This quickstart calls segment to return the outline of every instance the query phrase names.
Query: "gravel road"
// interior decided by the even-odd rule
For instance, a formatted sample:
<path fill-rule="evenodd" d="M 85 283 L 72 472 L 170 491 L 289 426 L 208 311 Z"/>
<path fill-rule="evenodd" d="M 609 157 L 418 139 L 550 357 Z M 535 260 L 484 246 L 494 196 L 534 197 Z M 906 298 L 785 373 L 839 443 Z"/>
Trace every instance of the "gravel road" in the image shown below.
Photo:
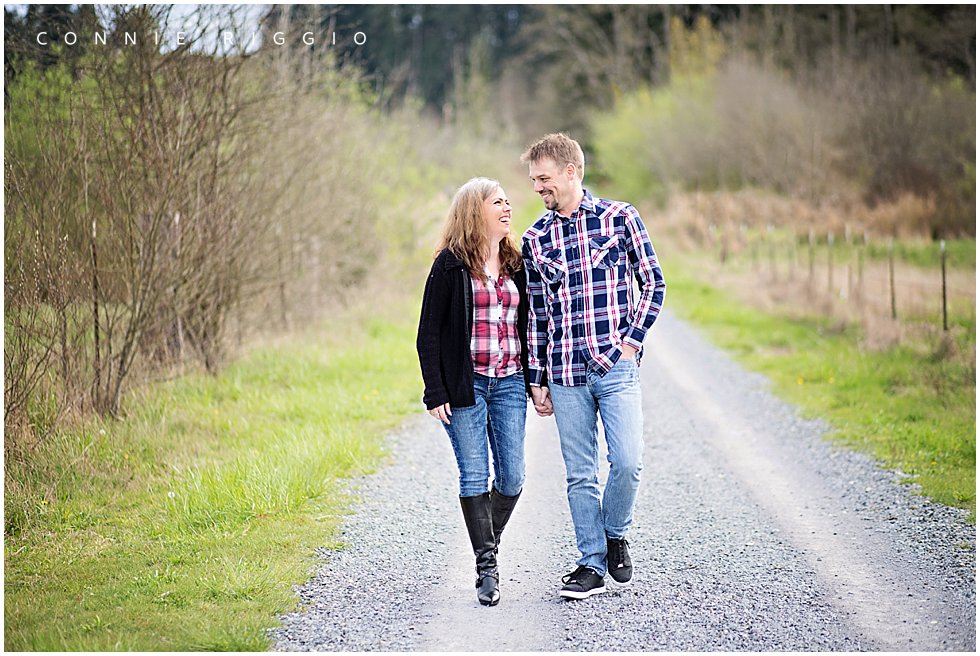
<path fill-rule="evenodd" d="M 925 501 L 895 472 L 882 469 L 865 456 L 830 446 L 821 436 L 828 430 L 823 422 L 802 419 L 794 409 L 771 396 L 764 378 L 745 371 L 666 310 L 650 335 L 641 373 L 645 422 L 645 466 L 630 541 L 635 571 L 633 588 L 580 601 L 563 601 L 556 596 L 562 575 L 573 569 L 577 553 L 564 491 L 564 475 L 554 422 L 529 413 L 527 443 L 528 482 L 500 547 L 501 599 L 499 607 L 482 607 L 476 602 L 472 559 L 458 502 L 455 464 L 447 437 L 433 419 L 421 412 L 389 436 L 390 462 L 376 474 L 350 483 L 363 500 L 344 526 L 345 550 L 321 550 L 322 561 L 312 579 L 300 589 L 300 609 L 283 617 L 281 626 L 271 630 L 277 650 L 302 651 L 976 651 L 975 531 L 962 512 Z"/>

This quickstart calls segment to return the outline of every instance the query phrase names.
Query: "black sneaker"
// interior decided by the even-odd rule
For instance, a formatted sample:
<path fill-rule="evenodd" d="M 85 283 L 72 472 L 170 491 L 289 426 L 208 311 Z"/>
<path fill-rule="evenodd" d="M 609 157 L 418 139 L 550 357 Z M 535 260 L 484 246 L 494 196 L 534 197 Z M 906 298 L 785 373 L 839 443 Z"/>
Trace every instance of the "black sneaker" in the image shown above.
<path fill-rule="evenodd" d="M 564 585 L 558 593 L 562 597 L 573 599 L 584 599 L 596 594 L 600 594 L 606 591 L 604 578 L 600 576 L 592 569 L 585 566 L 579 566 L 571 573 L 561 578 Z"/>
<path fill-rule="evenodd" d="M 625 587 L 630 585 L 632 581 L 632 564 L 626 539 L 619 539 L 607 538 L 607 559 L 608 573 L 612 581 L 613 587 Z"/>

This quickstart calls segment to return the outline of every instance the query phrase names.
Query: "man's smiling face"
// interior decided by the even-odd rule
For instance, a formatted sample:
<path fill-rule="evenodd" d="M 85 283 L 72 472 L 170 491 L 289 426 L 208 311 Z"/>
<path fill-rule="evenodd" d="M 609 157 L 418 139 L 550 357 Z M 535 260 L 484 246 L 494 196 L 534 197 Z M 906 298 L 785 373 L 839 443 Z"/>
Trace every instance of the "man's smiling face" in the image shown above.
<path fill-rule="evenodd" d="M 549 158 L 539 160 L 529 163 L 529 174 L 534 186 L 534 191 L 540 195 L 546 208 L 560 213 L 567 216 L 577 208 L 567 206 L 576 200 L 581 185 L 581 181 L 576 173 L 574 165 L 568 164 L 563 168 L 553 160 Z"/>

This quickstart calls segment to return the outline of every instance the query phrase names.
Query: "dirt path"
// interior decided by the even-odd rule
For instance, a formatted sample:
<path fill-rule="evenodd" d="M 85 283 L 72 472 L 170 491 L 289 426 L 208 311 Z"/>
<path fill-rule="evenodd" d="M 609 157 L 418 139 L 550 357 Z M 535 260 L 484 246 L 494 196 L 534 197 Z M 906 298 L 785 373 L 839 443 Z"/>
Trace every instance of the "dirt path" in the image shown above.
<path fill-rule="evenodd" d="M 829 447 L 820 437 L 826 426 L 803 419 L 768 393 L 761 377 L 745 372 L 668 313 L 656 324 L 642 368 L 646 439 L 645 466 L 631 540 L 636 575 L 632 589 L 579 602 L 559 601 L 560 576 L 573 568 L 577 555 L 564 492 L 564 474 L 553 420 L 528 417 L 526 490 L 500 545 L 502 603 L 491 609 L 476 603 L 470 553 L 455 492 L 455 467 L 445 433 L 427 416 L 416 417 L 391 437 L 393 464 L 362 483 L 364 502 L 346 526 L 349 549 L 329 553 L 321 570 L 302 591 L 307 611 L 289 615 L 275 632 L 278 649 L 480 651 L 603 650 L 741 651 L 802 650 L 975 650 L 975 531 L 958 512 L 925 502 L 862 456 Z"/>

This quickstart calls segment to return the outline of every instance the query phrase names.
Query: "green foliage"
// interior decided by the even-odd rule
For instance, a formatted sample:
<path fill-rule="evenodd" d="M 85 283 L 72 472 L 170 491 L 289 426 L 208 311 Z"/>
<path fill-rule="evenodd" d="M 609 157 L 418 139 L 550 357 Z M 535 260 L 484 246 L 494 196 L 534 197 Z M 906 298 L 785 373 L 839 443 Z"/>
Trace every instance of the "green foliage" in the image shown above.
<path fill-rule="evenodd" d="M 472 43 L 481 41 L 488 46 L 489 65 L 495 66 L 512 51 L 520 20 L 529 10 L 521 6 L 469 5 L 453 5 L 437 7 L 422 5 L 336 5 L 329 11 L 307 5 L 280 5 L 273 8 L 273 13 L 288 11 L 289 22 L 293 24 L 319 20 L 320 24 L 336 33 L 339 39 L 352 39 L 355 32 L 363 32 L 367 40 L 367 46 L 350 49 L 348 56 L 369 75 L 381 78 L 385 82 L 387 99 L 399 103 L 406 98 L 419 97 L 430 107 L 440 112 L 462 89 L 456 87 L 465 79 L 457 74 Z"/>
<path fill-rule="evenodd" d="M 91 43 L 83 36 L 72 46 L 66 46 L 64 42 L 66 33 L 72 32 L 78 35 L 88 35 L 101 28 L 94 5 L 55 5 L 31 4 L 27 5 L 4 5 L 4 23 L 5 39 L 4 52 L 6 81 L 7 86 L 16 80 L 25 68 L 36 67 L 43 71 L 51 67 L 64 67 L 74 73 L 84 66 L 83 61 Z M 43 32 L 49 45 L 39 44 L 36 36 Z"/>
<path fill-rule="evenodd" d="M 662 206 L 674 184 L 694 184 L 699 180 L 704 188 L 715 188 L 718 183 L 717 171 L 700 161 L 693 140 L 697 139 L 709 143 L 715 138 L 719 124 L 713 109 L 713 91 L 709 77 L 700 76 L 677 79 L 668 87 L 655 90 L 642 89 L 622 97 L 610 112 L 596 115 L 591 132 L 598 136 L 594 142 L 596 176 L 615 194 L 636 201 L 649 199 Z M 702 182 L 698 177 L 704 171 L 706 175 Z M 700 151 L 708 155 L 707 148 Z"/>
<path fill-rule="evenodd" d="M 675 15 L 670 18 L 670 32 L 672 37 L 670 43 L 670 67 L 672 80 L 676 81 L 681 78 L 711 76 L 717 71 L 718 66 L 724 55 L 726 48 L 722 34 L 715 29 L 707 16 L 701 15 L 694 19 L 691 29 L 686 29 L 683 21 L 680 16 Z"/>
<path fill-rule="evenodd" d="M 334 540 L 338 524 L 351 502 L 339 479 L 372 470 L 382 457 L 381 433 L 416 408 L 420 395 L 411 311 L 396 323 L 346 314 L 304 336 L 256 350 L 217 377 L 193 375 L 144 391 L 128 405 L 135 408 L 124 421 L 91 421 L 44 444 L 28 458 L 7 458 L 5 509 L 5 648 L 9 650 L 222 650 L 267 650 L 266 629 L 295 604 L 294 585 L 305 579 L 313 563 L 312 549 Z"/>
<path fill-rule="evenodd" d="M 941 259 L 939 242 L 917 242 L 905 240 L 899 240 L 894 243 L 893 249 L 895 260 L 934 270 L 939 267 Z M 975 239 L 955 239 L 946 241 L 946 247 L 947 267 L 952 268 L 974 268 L 976 264 L 976 244 Z M 887 260 L 889 249 L 887 243 L 872 242 L 867 249 L 868 258 L 879 260 Z"/>
<path fill-rule="evenodd" d="M 825 417 L 834 428 L 833 439 L 871 454 L 890 468 L 897 468 L 912 476 L 911 481 L 922 486 L 922 493 L 939 502 L 976 512 L 975 448 L 976 444 L 975 365 L 967 359 L 946 357 L 939 348 L 900 346 L 873 352 L 862 347 L 862 335 L 853 326 L 842 331 L 824 318 L 788 319 L 755 309 L 747 313 L 743 306 L 687 272 L 676 261 L 671 267 L 671 306 L 686 318 L 705 328 L 714 341 L 735 353 L 741 362 L 773 379 L 775 392 L 813 416 Z M 975 331 L 964 331 L 950 348 L 954 353 L 975 350 Z"/>
<path fill-rule="evenodd" d="M 671 22 L 671 81 L 651 87 L 643 84 L 618 96 L 612 108 L 595 110 L 589 125 L 590 143 L 595 156 L 592 163 L 602 179 L 622 196 L 663 204 L 671 191 L 761 188 L 818 203 L 850 207 L 898 202 L 904 195 L 915 195 L 930 207 L 907 228 L 931 237 L 972 235 L 975 231 L 975 93 L 961 76 L 929 74 L 915 56 L 904 51 L 872 49 L 865 57 L 848 57 L 833 65 L 821 57 L 812 64 L 792 58 L 784 67 L 774 67 L 765 54 L 757 60 L 734 48 L 723 57 L 727 41 L 704 19 L 687 29 L 677 19 Z"/>
<path fill-rule="evenodd" d="M 890 248 L 888 240 L 872 239 L 864 246 L 859 239 L 848 243 L 838 237 L 832 247 L 833 258 L 835 262 L 856 262 L 857 254 L 862 251 L 866 261 L 887 262 L 891 250 L 896 264 L 908 264 L 938 273 L 941 260 L 941 246 L 939 241 L 903 239 L 894 240 Z M 946 239 L 946 254 L 947 270 L 958 269 L 976 269 L 976 250 L 975 239 Z M 760 252 L 767 251 L 769 241 L 786 243 L 795 239 L 798 258 L 806 257 L 805 251 L 808 247 L 808 237 L 776 229 L 772 234 L 776 236 L 768 241 L 761 237 L 750 237 L 749 243 L 756 245 Z M 825 265 L 827 255 L 827 236 L 815 236 L 815 257 Z"/>
<path fill-rule="evenodd" d="M 65 134 L 64 138 L 69 138 L 72 130 L 70 122 L 70 107 L 73 94 L 78 90 L 66 65 L 56 65 L 43 70 L 32 62 L 28 62 L 14 81 L 5 86 L 7 101 L 4 114 L 4 155 L 10 165 L 34 168 L 39 166 L 38 159 L 43 155 L 50 156 L 52 151 L 63 142 L 51 142 L 52 132 L 38 129 L 38 122 L 42 121 L 57 125 Z"/>

